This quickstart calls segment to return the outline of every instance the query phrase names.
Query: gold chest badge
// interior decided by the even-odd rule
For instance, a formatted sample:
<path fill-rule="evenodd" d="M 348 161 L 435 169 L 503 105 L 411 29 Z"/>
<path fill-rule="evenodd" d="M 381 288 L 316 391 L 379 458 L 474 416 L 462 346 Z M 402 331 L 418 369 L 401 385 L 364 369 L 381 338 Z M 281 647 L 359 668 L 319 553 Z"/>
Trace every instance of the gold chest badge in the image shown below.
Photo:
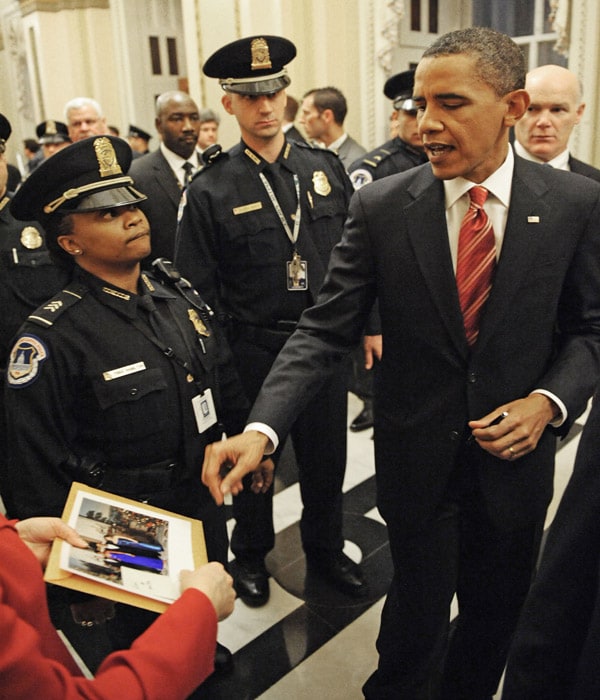
<path fill-rule="evenodd" d="M 331 186 L 329 182 L 326 174 L 322 171 L 314 171 L 312 178 L 313 185 L 315 192 L 321 196 L 328 196 L 331 192 Z"/>
<path fill-rule="evenodd" d="M 188 315 L 189 319 L 193 325 L 198 335 L 206 337 L 210 337 L 210 333 L 206 326 L 198 314 L 194 309 L 188 309 Z"/>
<path fill-rule="evenodd" d="M 35 227 L 27 226 L 21 231 L 20 240 L 21 244 L 28 250 L 34 250 L 40 248 L 43 244 L 43 240 L 41 234 Z"/>

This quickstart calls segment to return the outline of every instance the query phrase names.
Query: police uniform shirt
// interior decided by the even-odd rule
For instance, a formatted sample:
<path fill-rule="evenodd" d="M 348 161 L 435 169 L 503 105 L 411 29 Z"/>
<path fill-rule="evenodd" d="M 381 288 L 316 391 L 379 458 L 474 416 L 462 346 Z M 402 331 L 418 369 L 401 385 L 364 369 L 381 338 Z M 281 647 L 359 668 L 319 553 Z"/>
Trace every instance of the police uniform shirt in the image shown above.
<path fill-rule="evenodd" d="M 297 176 L 300 195 L 301 221 L 296 248 L 307 265 L 309 291 L 288 291 L 286 284 L 286 265 L 292 258 L 294 248 L 285 231 L 260 177 L 268 164 L 242 141 L 195 176 L 184 197 L 177 237 L 176 264 L 184 276 L 189 279 L 211 306 L 243 323 L 269 328 L 281 320 L 296 321 L 305 307 L 312 303 L 322 283 L 332 247 L 340 240 L 352 188 L 341 162 L 335 154 L 294 143 L 286 142 L 279 158 L 282 174 L 286 178 L 295 203 L 293 177 Z M 294 219 L 288 219 L 292 228 Z"/>
<path fill-rule="evenodd" d="M 52 263 L 46 244 L 44 231 L 37 222 L 25 222 L 14 219 L 9 210 L 10 195 L 0 197 L 0 367 L 5 367 L 12 340 L 27 316 L 42 303 L 62 288 L 67 281 L 68 275 Z"/>
<path fill-rule="evenodd" d="M 367 154 L 352 164 L 349 169 L 350 178 L 355 190 L 375 180 L 400 172 L 404 171 L 427 162 L 425 154 L 399 138 L 395 137 Z"/>
<path fill-rule="evenodd" d="M 107 480 L 99 487 L 136 498 L 149 498 L 150 502 L 193 517 L 202 500 L 211 500 L 199 479 L 204 446 L 218 437 L 214 432 L 199 434 L 190 401 L 199 391 L 194 379 L 212 388 L 218 415 L 230 431 L 239 431 L 242 415 L 234 419 L 235 412 L 246 410 L 236 375 L 210 327 L 193 319 L 194 308 L 173 289 L 142 275 L 142 292 L 150 297 L 164 327 L 170 328 L 156 344 L 151 337 L 156 336 L 138 297 L 76 268 L 73 285 L 28 317 L 13 348 L 7 374 L 6 402 L 10 424 L 11 454 L 18 455 L 11 468 L 12 492 L 20 507 L 17 518 L 43 514 L 60 515 L 71 482 L 76 479 L 87 483 L 90 464 L 106 464 Z M 154 493 L 151 484 L 136 485 L 135 472 L 162 463 L 175 464 L 168 493 Z M 187 369 L 166 354 L 164 345 L 173 346 L 175 356 L 189 364 Z"/>

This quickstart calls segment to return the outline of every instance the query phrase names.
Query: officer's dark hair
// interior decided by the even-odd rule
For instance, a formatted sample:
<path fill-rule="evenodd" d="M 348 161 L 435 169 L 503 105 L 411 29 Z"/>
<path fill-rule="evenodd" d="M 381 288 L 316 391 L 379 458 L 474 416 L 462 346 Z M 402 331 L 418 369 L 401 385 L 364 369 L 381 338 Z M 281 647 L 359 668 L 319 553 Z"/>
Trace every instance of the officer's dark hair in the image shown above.
<path fill-rule="evenodd" d="M 422 58 L 459 54 L 470 54 L 476 56 L 476 70 L 480 79 L 495 90 L 496 94 L 501 97 L 512 91 L 524 88 L 526 74 L 524 56 L 519 46 L 507 35 L 485 27 L 471 27 L 444 34 L 423 52 Z"/>
<path fill-rule="evenodd" d="M 320 113 L 327 109 L 332 111 L 336 123 L 342 125 L 347 114 L 347 104 L 346 99 L 340 90 L 329 85 L 328 87 L 313 89 L 304 94 L 304 98 L 312 96 L 314 105 Z"/>
<path fill-rule="evenodd" d="M 70 213 L 58 212 L 47 217 L 42 223 L 46 233 L 46 241 L 49 253 L 54 263 L 59 267 L 66 270 L 72 271 L 76 264 L 74 258 L 62 248 L 58 242 L 60 236 L 68 236 L 72 234 L 74 222 Z"/>

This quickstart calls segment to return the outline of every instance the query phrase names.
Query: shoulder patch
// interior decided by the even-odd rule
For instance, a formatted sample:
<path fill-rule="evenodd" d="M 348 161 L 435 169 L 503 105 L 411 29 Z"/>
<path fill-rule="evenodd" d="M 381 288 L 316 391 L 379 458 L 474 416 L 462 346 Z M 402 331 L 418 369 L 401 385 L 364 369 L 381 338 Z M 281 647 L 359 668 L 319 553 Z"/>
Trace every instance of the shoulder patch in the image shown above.
<path fill-rule="evenodd" d="M 81 300 L 88 290 L 86 286 L 76 283 L 72 283 L 35 311 L 29 316 L 27 320 L 44 327 L 48 327 L 52 326 L 56 319 L 69 308 Z"/>
<path fill-rule="evenodd" d="M 23 388 L 28 386 L 34 382 L 39 375 L 41 365 L 47 358 L 49 354 L 47 347 L 41 339 L 34 335 L 22 335 L 17 341 L 10 354 L 7 372 L 7 386 L 14 388 Z"/>
<path fill-rule="evenodd" d="M 373 177 L 372 173 L 368 170 L 363 168 L 358 168 L 349 174 L 350 179 L 355 190 L 359 189 L 366 184 L 373 182 Z"/>

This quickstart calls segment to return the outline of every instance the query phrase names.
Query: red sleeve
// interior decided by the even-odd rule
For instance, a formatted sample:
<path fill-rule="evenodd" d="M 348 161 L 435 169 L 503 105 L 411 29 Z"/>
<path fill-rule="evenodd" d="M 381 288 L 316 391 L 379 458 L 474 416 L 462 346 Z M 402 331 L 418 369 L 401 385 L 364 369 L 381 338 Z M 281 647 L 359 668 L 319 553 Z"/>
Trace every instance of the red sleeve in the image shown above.
<path fill-rule="evenodd" d="M 39 697 L 45 700 L 122 700 L 125 687 L 128 700 L 184 700 L 213 670 L 217 628 L 216 613 L 208 598 L 197 589 L 188 589 L 134 644 L 131 649 L 112 653 L 99 668 L 95 679 L 89 680 L 77 676 L 64 647 L 50 623 L 45 602 L 45 591 L 38 563 L 5 520 L 0 526 L 0 640 L 0 688 L 13 700 L 28 700 Z"/>

